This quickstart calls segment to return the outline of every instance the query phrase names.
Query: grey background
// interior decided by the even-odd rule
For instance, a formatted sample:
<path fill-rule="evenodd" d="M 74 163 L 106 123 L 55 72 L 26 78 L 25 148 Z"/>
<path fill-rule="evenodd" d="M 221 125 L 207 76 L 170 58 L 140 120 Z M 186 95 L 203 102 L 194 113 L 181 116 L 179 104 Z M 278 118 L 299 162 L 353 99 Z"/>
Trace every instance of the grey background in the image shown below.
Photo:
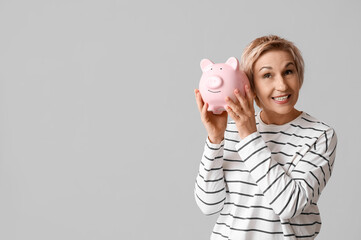
<path fill-rule="evenodd" d="M 9 1 L 0 0 L 0 239 L 9 240 L 87 239 L 208 239 L 216 218 L 202 215 L 193 199 L 193 187 L 206 135 L 196 107 L 193 91 L 197 87 L 201 72 L 199 63 L 202 58 L 208 58 L 221 63 L 231 56 L 239 58 L 246 45 L 255 38 L 267 34 L 277 34 L 294 42 L 302 51 L 306 64 L 305 80 L 297 107 L 333 126 L 338 134 L 339 142 L 334 173 L 320 200 L 320 206 L 323 224 L 318 240 L 341 239 L 359 239 L 361 233 L 360 186 L 360 107 L 361 3 L 357 1 L 192 1 L 139 1 L 121 0 Z"/>

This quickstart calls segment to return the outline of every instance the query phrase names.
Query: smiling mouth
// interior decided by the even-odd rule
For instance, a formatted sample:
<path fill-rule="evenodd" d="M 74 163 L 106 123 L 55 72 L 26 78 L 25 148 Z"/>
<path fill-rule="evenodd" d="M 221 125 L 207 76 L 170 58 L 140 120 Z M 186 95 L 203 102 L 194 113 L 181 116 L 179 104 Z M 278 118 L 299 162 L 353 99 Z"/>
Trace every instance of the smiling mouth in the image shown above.
<path fill-rule="evenodd" d="M 277 97 L 273 97 L 271 98 L 277 102 L 283 103 L 281 102 L 287 102 L 291 95 L 290 93 L 289 95 L 286 95 Z"/>
<path fill-rule="evenodd" d="M 222 91 L 214 91 L 209 90 L 207 91 L 214 93 L 218 93 Z"/>

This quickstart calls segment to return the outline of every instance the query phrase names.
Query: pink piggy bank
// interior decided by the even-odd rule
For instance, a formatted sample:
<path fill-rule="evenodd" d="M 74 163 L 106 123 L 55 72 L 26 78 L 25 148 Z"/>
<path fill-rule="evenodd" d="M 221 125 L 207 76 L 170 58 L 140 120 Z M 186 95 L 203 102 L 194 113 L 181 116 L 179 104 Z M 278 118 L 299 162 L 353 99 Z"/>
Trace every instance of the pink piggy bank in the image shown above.
<path fill-rule="evenodd" d="M 229 96 L 232 100 L 236 100 L 236 96 L 234 95 L 234 91 L 236 88 L 240 90 L 240 93 L 244 95 L 244 88 L 245 84 L 249 84 L 249 81 L 245 73 L 239 69 L 239 64 L 238 60 L 234 57 L 230 57 L 225 63 L 219 63 L 215 64 L 211 61 L 207 59 L 203 59 L 200 63 L 201 68 L 203 73 L 200 80 L 199 86 L 199 90 L 201 94 L 202 98 L 204 102 L 209 104 L 208 111 L 211 111 L 215 114 L 221 114 L 225 109 L 227 105 L 225 99 L 226 96 Z"/>

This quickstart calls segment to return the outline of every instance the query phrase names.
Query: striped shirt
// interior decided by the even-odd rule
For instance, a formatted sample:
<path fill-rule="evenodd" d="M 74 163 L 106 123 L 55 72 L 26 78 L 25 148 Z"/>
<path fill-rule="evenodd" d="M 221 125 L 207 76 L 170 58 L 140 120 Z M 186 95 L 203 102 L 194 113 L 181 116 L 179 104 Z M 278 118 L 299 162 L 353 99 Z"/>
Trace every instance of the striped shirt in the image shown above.
<path fill-rule="evenodd" d="M 267 125 L 261 121 L 259 112 L 256 116 L 257 131 L 243 139 L 240 138 L 234 121 L 228 122 L 224 140 L 219 144 L 212 144 L 207 137 L 195 185 L 195 198 L 199 207 L 204 214 L 209 215 L 220 213 L 212 232 L 211 239 L 253 240 L 282 239 L 314 239 L 320 231 L 321 225 L 320 213 L 317 204 L 320 195 L 331 175 L 334 164 L 337 139 L 334 129 L 304 112 L 292 121 L 283 125 Z"/>

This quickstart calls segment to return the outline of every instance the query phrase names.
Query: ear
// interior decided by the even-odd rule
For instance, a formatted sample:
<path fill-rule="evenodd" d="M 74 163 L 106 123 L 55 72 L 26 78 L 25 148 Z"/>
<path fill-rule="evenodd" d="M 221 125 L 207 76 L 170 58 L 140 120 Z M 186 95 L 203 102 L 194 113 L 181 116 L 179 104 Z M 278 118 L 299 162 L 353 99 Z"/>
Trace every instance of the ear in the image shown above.
<path fill-rule="evenodd" d="M 235 70 L 237 70 L 239 65 L 239 64 L 238 60 L 234 57 L 230 57 L 226 62 L 225 64 L 229 65 L 230 66 Z"/>
<path fill-rule="evenodd" d="M 205 72 L 207 69 L 208 68 L 215 63 L 213 63 L 213 62 L 208 59 L 202 59 L 200 63 L 200 66 L 202 70 L 202 72 Z"/>

